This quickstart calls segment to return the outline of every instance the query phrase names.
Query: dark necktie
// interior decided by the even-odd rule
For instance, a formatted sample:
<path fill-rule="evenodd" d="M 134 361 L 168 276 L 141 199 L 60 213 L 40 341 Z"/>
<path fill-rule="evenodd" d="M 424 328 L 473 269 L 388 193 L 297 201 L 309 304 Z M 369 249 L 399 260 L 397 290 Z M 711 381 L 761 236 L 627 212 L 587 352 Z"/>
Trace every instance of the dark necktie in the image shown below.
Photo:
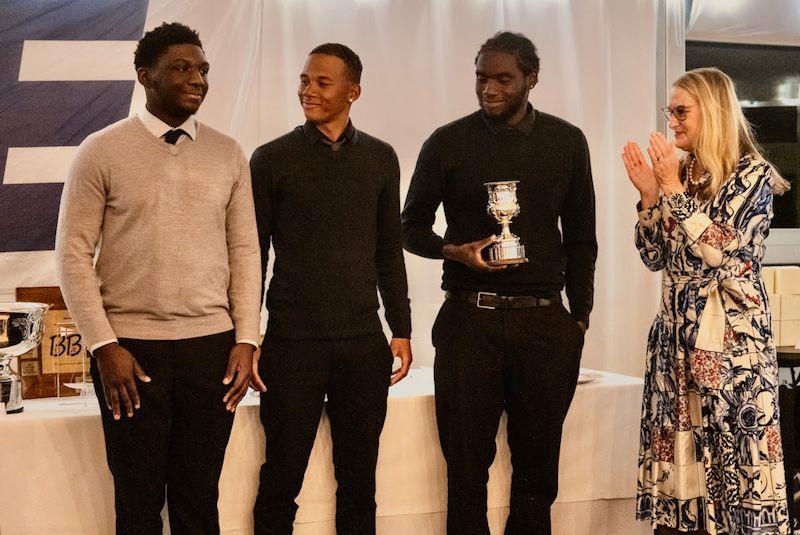
<path fill-rule="evenodd" d="M 167 144 L 175 145 L 180 136 L 184 134 L 187 134 L 184 130 L 180 129 L 174 129 L 169 131 L 164 134 L 164 139 Z"/>
<path fill-rule="evenodd" d="M 347 141 L 347 138 L 344 136 L 340 137 L 336 142 L 330 140 L 330 139 L 323 135 L 320 140 L 334 152 L 338 152 Z"/>

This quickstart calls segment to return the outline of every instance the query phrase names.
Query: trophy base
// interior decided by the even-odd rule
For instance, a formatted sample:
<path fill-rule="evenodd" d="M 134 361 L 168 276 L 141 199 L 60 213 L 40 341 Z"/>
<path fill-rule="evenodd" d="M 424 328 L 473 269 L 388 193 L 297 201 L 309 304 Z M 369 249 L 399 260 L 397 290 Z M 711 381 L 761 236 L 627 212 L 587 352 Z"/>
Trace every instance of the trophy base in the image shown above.
<path fill-rule="evenodd" d="M 510 258 L 512 259 L 494 260 L 490 260 L 485 263 L 491 266 L 497 266 L 512 265 L 528 263 L 530 261 L 526 258 Z"/>
<path fill-rule="evenodd" d="M 521 264 L 526 263 L 529 261 L 525 256 L 525 249 L 524 245 L 519 244 L 518 240 L 514 240 L 500 241 L 496 242 L 489 250 L 489 258 L 486 263 L 491 266 L 499 266 Z"/>
<path fill-rule="evenodd" d="M 0 403 L 5 403 L 5 414 L 12 414 L 21 413 L 24 409 L 22 395 L 22 383 L 17 377 L 0 377 Z"/>

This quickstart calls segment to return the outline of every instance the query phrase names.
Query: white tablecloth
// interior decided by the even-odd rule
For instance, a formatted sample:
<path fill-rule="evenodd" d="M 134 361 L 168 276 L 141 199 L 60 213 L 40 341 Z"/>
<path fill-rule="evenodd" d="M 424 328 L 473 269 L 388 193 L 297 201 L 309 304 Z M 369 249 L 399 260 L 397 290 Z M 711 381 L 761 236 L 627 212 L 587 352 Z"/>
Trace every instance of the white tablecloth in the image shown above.
<path fill-rule="evenodd" d="M 0 415 L 0 534 L 5 535 L 79 534 L 113 533 L 113 488 L 105 457 L 103 437 L 96 399 L 90 400 L 87 406 L 62 406 L 56 399 L 26 400 L 24 414 Z M 561 455 L 559 504 L 631 498 L 635 490 L 639 419 L 642 390 L 642 379 L 600 372 L 598 380 L 579 386 L 565 424 Z M 438 445 L 433 394 L 432 369 L 413 369 L 408 378 L 391 389 L 386 423 L 382 434 L 377 475 L 378 518 L 405 515 L 436 515 L 446 510 L 445 464 Z M 251 508 L 255 498 L 259 468 L 263 457 L 264 439 L 258 416 L 257 398 L 248 396 L 237 412 L 221 480 L 220 514 L 223 533 L 252 533 Z M 335 493 L 328 419 L 322 419 L 301 494 L 297 523 L 332 526 Z M 490 472 L 489 508 L 507 508 L 511 469 L 504 420 L 498 432 L 498 453 Z"/>

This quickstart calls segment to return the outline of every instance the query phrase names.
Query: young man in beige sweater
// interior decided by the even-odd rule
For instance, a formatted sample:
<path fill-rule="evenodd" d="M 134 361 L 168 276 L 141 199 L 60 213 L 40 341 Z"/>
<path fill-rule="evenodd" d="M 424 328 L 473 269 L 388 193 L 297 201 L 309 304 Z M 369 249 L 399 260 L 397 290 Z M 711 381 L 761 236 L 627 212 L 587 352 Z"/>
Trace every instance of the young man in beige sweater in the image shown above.
<path fill-rule="evenodd" d="M 179 23 L 165 24 L 145 34 L 134 53 L 138 79 L 146 91 L 146 110 L 89 136 L 80 146 L 63 191 L 56 243 L 57 262 L 65 301 L 92 353 L 92 371 L 101 408 L 109 467 L 114 477 L 117 533 L 162 534 L 161 512 L 167 491 L 171 533 L 219 533 L 217 506 L 218 483 L 235 408 L 246 392 L 259 331 L 260 258 L 248 164 L 238 143 L 193 118 L 208 90 L 208 65 L 197 33 Z"/>

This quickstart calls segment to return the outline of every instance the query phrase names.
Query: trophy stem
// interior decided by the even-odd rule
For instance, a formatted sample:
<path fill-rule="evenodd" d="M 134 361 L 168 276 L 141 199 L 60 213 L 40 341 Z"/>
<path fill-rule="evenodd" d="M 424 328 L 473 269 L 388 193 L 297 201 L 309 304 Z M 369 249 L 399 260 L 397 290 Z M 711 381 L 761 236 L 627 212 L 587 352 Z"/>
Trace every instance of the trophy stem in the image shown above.
<path fill-rule="evenodd" d="M 502 226 L 500 238 L 503 240 L 507 240 L 514 237 L 510 230 L 510 221 L 504 219 L 501 223 Z"/>

